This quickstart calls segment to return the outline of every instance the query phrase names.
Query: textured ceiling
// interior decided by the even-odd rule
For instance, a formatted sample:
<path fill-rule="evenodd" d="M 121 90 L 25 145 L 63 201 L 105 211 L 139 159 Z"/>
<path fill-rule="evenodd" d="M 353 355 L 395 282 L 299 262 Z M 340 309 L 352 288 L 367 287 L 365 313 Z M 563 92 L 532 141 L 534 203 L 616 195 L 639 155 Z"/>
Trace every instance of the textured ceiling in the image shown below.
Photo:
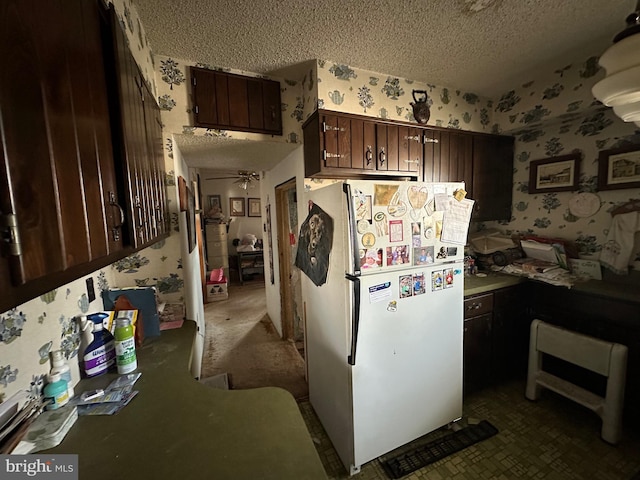
<path fill-rule="evenodd" d="M 535 77 L 536 72 L 567 63 L 606 50 L 615 34 L 624 28 L 624 19 L 635 7 L 636 0 L 293 0 L 134 0 L 154 53 L 224 67 L 265 74 L 275 74 L 311 59 L 324 59 L 363 69 L 495 97 Z"/>

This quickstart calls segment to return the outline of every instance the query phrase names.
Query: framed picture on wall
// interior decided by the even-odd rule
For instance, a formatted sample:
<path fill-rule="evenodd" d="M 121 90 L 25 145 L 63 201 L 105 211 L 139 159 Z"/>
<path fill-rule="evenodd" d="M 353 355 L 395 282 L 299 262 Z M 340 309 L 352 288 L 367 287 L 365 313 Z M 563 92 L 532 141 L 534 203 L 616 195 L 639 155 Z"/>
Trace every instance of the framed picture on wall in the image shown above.
<path fill-rule="evenodd" d="M 600 151 L 599 156 L 598 181 L 598 190 L 604 190 L 635 188 L 640 187 L 640 145 L 629 147 Z"/>
<path fill-rule="evenodd" d="M 577 153 L 568 155 L 531 161 L 530 166 L 530 178 L 528 190 L 529 193 L 542 193 L 551 192 L 574 191 L 578 189 L 580 158 L 580 154 Z"/>
<path fill-rule="evenodd" d="M 260 198 L 248 198 L 248 216 L 251 217 L 260 217 L 261 215 L 261 211 Z"/>
<path fill-rule="evenodd" d="M 245 216 L 245 199 L 242 197 L 232 197 L 229 199 L 230 205 L 230 216 Z"/>
<path fill-rule="evenodd" d="M 208 208 L 209 210 L 213 210 L 215 212 L 223 213 L 222 208 L 221 195 L 209 195 L 208 198 Z"/>

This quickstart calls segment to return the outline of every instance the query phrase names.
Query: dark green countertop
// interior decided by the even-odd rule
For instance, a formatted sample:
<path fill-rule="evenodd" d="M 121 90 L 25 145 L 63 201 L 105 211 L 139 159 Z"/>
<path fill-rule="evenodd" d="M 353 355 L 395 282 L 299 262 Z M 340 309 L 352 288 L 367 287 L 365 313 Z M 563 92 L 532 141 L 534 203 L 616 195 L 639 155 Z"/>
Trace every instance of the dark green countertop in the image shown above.
<path fill-rule="evenodd" d="M 139 369 L 142 375 L 134 387 L 140 393 L 116 416 L 81 416 L 60 445 L 47 452 L 52 453 L 74 453 L 79 455 L 79 478 L 112 480 L 117 478 L 192 479 L 326 479 L 326 474 L 296 402 L 289 392 L 275 387 L 230 391 L 214 389 L 201 384 L 192 378 L 188 369 L 195 329 L 195 322 L 188 321 L 179 329 L 163 331 L 160 337 L 146 343 L 137 350 Z M 75 392 L 104 387 L 117 376 L 110 374 L 79 382 Z"/>
<path fill-rule="evenodd" d="M 578 282 L 570 288 L 574 291 L 616 300 L 635 303 L 640 303 L 640 271 L 631 271 L 629 275 L 616 275 L 604 270 L 602 280 L 593 280 Z M 484 293 L 518 284 L 523 282 L 536 281 L 523 277 L 490 271 L 485 271 L 486 277 L 472 276 L 465 276 L 464 295 L 469 296 Z M 561 286 L 557 286 L 554 288 L 568 288 Z"/>

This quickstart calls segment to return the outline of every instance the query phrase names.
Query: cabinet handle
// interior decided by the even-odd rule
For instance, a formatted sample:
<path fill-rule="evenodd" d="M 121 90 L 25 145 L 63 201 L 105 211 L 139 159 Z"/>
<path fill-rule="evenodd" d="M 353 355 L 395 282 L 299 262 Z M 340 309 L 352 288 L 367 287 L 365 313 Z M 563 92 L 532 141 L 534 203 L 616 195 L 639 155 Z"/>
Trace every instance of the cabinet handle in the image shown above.
<path fill-rule="evenodd" d="M 329 153 L 325 150 L 323 150 L 323 160 L 325 160 L 325 161 L 329 158 L 343 158 L 346 156 L 343 154 L 339 154 Z"/>
<path fill-rule="evenodd" d="M 476 310 L 482 307 L 482 302 L 478 302 L 480 303 L 474 303 L 468 306 L 467 309 L 467 310 L 471 311 L 472 310 Z"/>
<path fill-rule="evenodd" d="M 405 136 L 404 139 L 407 140 L 412 140 L 417 142 L 421 142 L 422 139 L 421 136 L 417 135 L 413 136 Z"/>
<path fill-rule="evenodd" d="M 386 158 L 385 148 L 381 146 L 381 150 L 379 156 L 380 165 L 384 165 Z"/>
<path fill-rule="evenodd" d="M 0 239 L 0 241 L 4 241 L 8 245 L 9 255 L 14 256 L 20 256 L 23 254 L 17 218 L 16 214 L 7 214 L 3 215 L 0 215 L 0 227 L 4 230 Z"/>
<path fill-rule="evenodd" d="M 367 165 L 370 165 L 372 161 L 373 155 L 372 150 L 372 146 L 368 144 L 366 153 L 365 156 Z"/>
<path fill-rule="evenodd" d="M 141 201 L 139 196 L 135 196 L 134 201 L 134 205 L 135 207 L 138 211 L 138 219 L 139 217 L 137 229 L 139 238 L 143 238 L 144 236 L 144 226 L 145 224 L 143 218 L 142 206 Z"/>
<path fill-rule="evenodd" d="M 425 136 L 423 140 L 423 143 L 439 143 L 439 140 L 434 138 L 429 138 Z"/>
<path fill-rule="evenodd" d="M 404 160 L 406 163 L 413 164 L 419 164 L 419 159 L 411 160 L 412 159 L 408 159 Z"/>
<path fill-rule="evenodd" d="M 327 123 L 323 121 L 323 132 L 332 131 L 338 131 L 342 132 L 346 131 L 346 129 L 325 124 Z"/>
<path fill-rule="evenodd" d="M 109 205 L 118 209 L 120 218 L 120 222 L 118 224 L 114 224 L 111 229 L 112 233 L 113 241 L 120 241 L 120 230 L 125 220 L 124 210 L 122 208 L 117 202 L 116 196 L 113 191 L 109 191 Z"/>

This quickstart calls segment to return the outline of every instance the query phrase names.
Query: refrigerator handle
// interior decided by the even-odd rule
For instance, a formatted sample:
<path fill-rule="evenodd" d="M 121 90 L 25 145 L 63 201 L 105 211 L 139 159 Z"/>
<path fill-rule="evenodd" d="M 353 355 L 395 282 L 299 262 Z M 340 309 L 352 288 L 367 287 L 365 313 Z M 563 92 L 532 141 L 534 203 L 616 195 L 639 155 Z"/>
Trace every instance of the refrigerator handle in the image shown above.
<path fill-rule="evenodd" d="M 352 193 L 350 184 L 344 182 L 343 187 L 343 191 L 347 198 L 348 229 L 349 233 L 351 255 L 352 267 L 351 274 L 356 275 L 360 275 L 360 262 L 357 253 L 359 249 L 358 249 L 356 221 L 354 210 Z"/>
<path fill-rule="evenodd" d="M 356 276 L 348 274 L 344 274 L 346 279 L 352 282 L 353 286 L 352 318 L 352 323 L 351 346 L 350 353 L 347 360 L 350 365 L 355 365 L 358 334 L 360 315 L 360 278 Z"/>

